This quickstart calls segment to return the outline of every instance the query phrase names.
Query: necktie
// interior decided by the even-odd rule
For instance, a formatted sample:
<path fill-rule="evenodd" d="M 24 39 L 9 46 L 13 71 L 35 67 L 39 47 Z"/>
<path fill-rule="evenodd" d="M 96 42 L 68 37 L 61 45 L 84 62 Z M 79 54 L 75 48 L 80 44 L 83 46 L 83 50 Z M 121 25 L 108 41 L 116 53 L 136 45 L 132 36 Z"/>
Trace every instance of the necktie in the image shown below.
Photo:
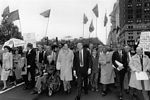
<path fill-rule="evenodd" d="M 122 52 L 120 50 L 119 55 L 122 62 Z"/>
<path fill-rule="evenodd" d="M 143 72 L 143 56 L 142 54 L 140 57 L 141 66 L 142 68 L 141 68 Z M 144 82 L 145 81 L 141 80 L 142 89 L 145 90 L 145 87 Z"/>
<path fill-rule="evenodd" d="M 29 49 L 28 54 L 30 54 L 31 49 L 30 51 Z"/>
<path fill-rule="evenodd" d="M 80 66 L 83 67 L 83 62 L 82 51 L 79 51 L 79 56 L 80 62 Z"/>
<path fill-rule="evenodd" d="M 142 69 L 143 72 L 143 58 L 144 57 L 140 56 L 140 60 Z"/>

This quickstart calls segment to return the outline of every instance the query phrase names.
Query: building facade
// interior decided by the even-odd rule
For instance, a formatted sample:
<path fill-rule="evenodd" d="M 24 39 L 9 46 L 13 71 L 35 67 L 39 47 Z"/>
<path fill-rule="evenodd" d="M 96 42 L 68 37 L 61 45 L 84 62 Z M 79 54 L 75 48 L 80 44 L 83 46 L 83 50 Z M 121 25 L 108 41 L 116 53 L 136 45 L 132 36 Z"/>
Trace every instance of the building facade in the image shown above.
<path fill-rule="evenodd" d="M 118 37 L 118 42 L 122 44 L 123 45 L 128 45 L 133 46 L 138 38 L 139 38 L 142 31 L 150 31 L 150 0 L 119 0 L 120 11 L 119 15 L 120 19 L 119 22 L 120 20 L 120 31 Z"/>
<path fill-rule="evenodd" d="M 111 29 L 108 36 L 107 43 L 109 45 L 116 45 L 118 41 L 117 40 L 118 35 L 117 32 L 118 34 L 117 27 L 120 26 L 119 16 L 120 14 L 118 13 L 120 13 L 119 9 L 120 11 L 119 6 L 119 0 L 117 0 L 117 1 L 114 5 L 112 13 L 110 14 L 111 24 Z"/>

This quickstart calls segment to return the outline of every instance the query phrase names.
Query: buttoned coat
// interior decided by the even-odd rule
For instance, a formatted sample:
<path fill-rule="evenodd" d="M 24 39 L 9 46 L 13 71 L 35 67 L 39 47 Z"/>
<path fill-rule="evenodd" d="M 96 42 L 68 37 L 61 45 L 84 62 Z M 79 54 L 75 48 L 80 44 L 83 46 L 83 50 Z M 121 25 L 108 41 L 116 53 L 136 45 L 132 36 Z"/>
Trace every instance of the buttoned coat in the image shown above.
<path fill-rule="evenodd" d="M 135 72 L 140 71 L 142 71 L 142 68 L 140 60 L 140 56 L 136 54 L 136 55 L 133 56 L 129 63 L 129 65 L 131 69 L 131 76 L 129 84 L 130 87 L 135 88 L 139 90 L 143 90 L 142 89 L 141 81 L 140 81 L 136 79 L 136 75 Z M 150 70 L 150 59 L 147 57 L 149 56 L 143 55 L 143 71 L 145 71 Z M 149 90 L 150 90 L 150 80 L 144 80 L 144 86 L 146 91 Z"/>

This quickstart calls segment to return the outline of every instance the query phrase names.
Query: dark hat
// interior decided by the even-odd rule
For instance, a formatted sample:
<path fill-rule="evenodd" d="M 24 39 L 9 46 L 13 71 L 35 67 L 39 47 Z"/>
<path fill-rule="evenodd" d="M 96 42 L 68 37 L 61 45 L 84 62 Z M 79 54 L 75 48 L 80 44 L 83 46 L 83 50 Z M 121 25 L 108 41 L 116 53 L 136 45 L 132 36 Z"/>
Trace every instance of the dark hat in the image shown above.
<path fill-rule="evenodd" d="M 33 44 L 32 43 L 28 43 L 27 46 L 27 47 L 32 48 L 33 48 Z"/>
<path fill-rule="evenodd" d="M 6 47 L 9 51 L 10 53 L 11 49 L 9 46 L 4 46 L 4 50 Z"/>

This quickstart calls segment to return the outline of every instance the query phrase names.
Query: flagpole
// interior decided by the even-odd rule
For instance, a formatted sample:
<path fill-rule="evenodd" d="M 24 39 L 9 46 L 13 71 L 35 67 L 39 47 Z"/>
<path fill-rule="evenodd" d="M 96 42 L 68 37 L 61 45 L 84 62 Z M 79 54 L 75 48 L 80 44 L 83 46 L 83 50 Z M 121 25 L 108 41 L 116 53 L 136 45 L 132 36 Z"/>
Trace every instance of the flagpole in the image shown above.
<path fill-rule="evenodd" d="M 89 45 L 90 43 L 90 37 L 91 33 L 89 33 Z"/>
<path fill-rule="evenodd" d="M 106 45 L 107 43 L 107 22 L 106 24 Z M 107 16 L 107 10 L 105 8 L 105 13 Z"/>
<path fill-rule="evenodd" d="M 49 21 L 49 19 L 50 15 L 48 18 L 48 22 L 47 23 L 45 36 L 46 37 L 48 29 Z"/>
<path fill-rule="evenodd" d="M 84 37 L 84 22 L 83 24 L 83 39 Z"/>
<path fill-rule="evenodd" d="M 97 16 L 96 18 L 96 39 L 97 37 Z"/>
<path fill-rule="evenodd" d="M 106 45 L 107 43 L 107 24 L 105 30 L 106 28 Z"/>
<path fill-rule="evenodd" d="M 20 30 L 20 31 L 22 35 L 22 30 L 20 18 L 19 20 Z"/>

